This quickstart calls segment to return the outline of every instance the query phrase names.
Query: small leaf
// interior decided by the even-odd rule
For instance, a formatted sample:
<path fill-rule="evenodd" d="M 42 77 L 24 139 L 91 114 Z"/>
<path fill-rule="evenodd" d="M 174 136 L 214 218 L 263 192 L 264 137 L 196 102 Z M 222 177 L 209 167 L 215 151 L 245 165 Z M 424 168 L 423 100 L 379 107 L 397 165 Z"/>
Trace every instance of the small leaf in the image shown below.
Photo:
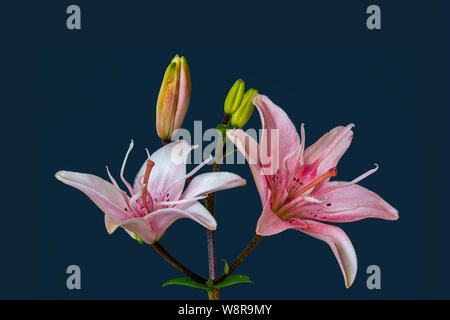
<path fill-rule="evenodd" d="M 209 278 L 205 285 L 206 287 L 211 288 L 213 287 L 213 279 Z"/>
<path fill-rule="evenodd" d="M 230 126 L 222 124 L 218 124 L 216 127 L 216 128 L 219 132 L 223 138 L 223 143 L 225 146 L 226 142 L 226 130 L 231 128 L 230 127 Z"/>
<path fill-rule="evenodd" d="M 234 274 L 236 275 L 231 275 L 226 278 L 225 280 L 220 283 L 215 285 L 214 287 L 217 288 L 221 288 L 225 287 L 239 283 L 253 283 L 249 278 L 248 276 L 240 274 Z"/>
<path fill-rule="evenodd" d="M 191 287 L 201 289 L 208 290 L 208 287 L 204 284 L 197 282 L 192 279 L 188 277 L 183 277 L 179 278 L 175 278 L 168 281 L 161 286 L 164 287 L 168 285 L 179 285 Z"/>
<path fill-rule="evenodd" d="M 221 260 L 224 262 L 224 274 L 228 275 L 229 273 L 229 266 L 226 260 L 224 259 Z"/>

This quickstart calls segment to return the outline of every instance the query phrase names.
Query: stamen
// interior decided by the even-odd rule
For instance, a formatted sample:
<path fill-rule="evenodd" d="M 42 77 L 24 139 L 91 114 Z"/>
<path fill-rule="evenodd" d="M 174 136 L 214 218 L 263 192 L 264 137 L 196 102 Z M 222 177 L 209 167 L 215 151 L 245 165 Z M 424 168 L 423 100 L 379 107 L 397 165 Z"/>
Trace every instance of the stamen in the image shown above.
<path fill-rule="evenodd" d="M 302 164 L 303 166 L 304 162 L 303 156 L 306 142 L 305 141 L 305 134 L 304 123 L 302 123 L 301 126 L 301 144 L 299 158 L 299 162 L 301 166 Z"/>
<path fill-rule="evenodd" d="M 336 168 L 332 168 L 325 173 L 320 176 L 312 181 L 312 182 L 302 188 L 301 188 L 293 195 L 288 198 L 288 201 L 293 199 L 299 196 L 320 183 L 325 180 L 331 177 L 333 177 L 337 175 L 337 170 Z"/>
<path fill-rule="evenodd" d="M 147 211 L 148 212 L 150 211 L 148 205 L 146 197 L 147 197 L 147 187 L 150 175 L 152 169 L 155 164 L 151 159 L 148 159 L 146 163 L 146 169 L 145 171 L 143 185 L 144 183 L 144 189 L 142 195 L 143 204 Z"/>
<path fill-rule="evenodd" d="M 293 150 L 293 151 L 284 157 L 283 162 L 283 166 L 285 170 L 285 171 L 289 173 L 289 170 L 287 166 L 287 161 L 298 152 L 300 151 L 298 150 Z"/>
<path fill-rule="evenodd" d="M 133 148 L 134 144 L 134 140 L 133 142 L 132 138 L 128 149 L 121 167 L 120 176 L 121 179 L 128 189 L 132 197 L 135 193 L 135 192 L 131 185 L 125 180 L 124 175 L 124 171 L 127 160 L 130 153 Z"/>
<path fill-rule="evenodd" d="M 192 198 L 188 199 L 185 199 L 173 201 L 163 201 L 157 202 L 157 205 L 175 205 L 187 203 L 197 201 L 203 199 L 204 199 L 208 196 L 200 196 Z"/>
<path fill-rule="evenodd" d="M 379 165 L 375 163 L 375 168 L 370 170 L 356 178 L 349 183 L 351 184 L 355 184 L 359 182 L 369 176 L 377 171 L 379 167 Z"/>
<path fill-rule="evenodd" d="M 375 163 L 375 168 L 368 171 L 356 178 L 350 182 L 342 182 L 334 186 L 329 187 L 321 190 L 317 193 L 315 195 L 316 197 L 325 193 L 327 193 L 335 190 L 338 189 L 347 187 L 357 183 L 366 178 L 377 171 L 379 167 L 379 165 Z"/>
<path fill-rule="evenodd" d="M 196 167 L 190 172 L 184 176 L 180 178 L 177 179 L 169 185 L 165 191 L 168 191 L 172 187 L 178 183 L 183 182 L 188 178 L 189 178 L 202 168 L 205 165 L 213 159 L 213 157 L 211 154 L 208 158 Z"/>
<path fill-rule="evenodd" d="M 353 124 L 349 124 L 341 130 L 341 131 L 337 136 L 331 143 L 323 152 L 316 161 L 317 164 L 321 163 L 323 159 L 325 159 L 330 153 L 338 144 L 345 136 L 355 125 Z"/>
<path fill-rule="evenodd" d="M 130 206 L 134 207 L 136 203 L 137 200 L 141 197 L 142 197 L 142 194 L 145 188 L 144 186 L 142 189 L 141 189 L 130 198 Z"/>
<path fill-rule="evenodd" d="M 125 191 L 121 190 L 116 181 L 111 174 L 109 170 L 108 166 L 106 166 L 106 170 L 109 177 L 111 181 L 114 186 L 121 194 L 129 209 L 132 210 L 129 201 L 129 199 Z"/>

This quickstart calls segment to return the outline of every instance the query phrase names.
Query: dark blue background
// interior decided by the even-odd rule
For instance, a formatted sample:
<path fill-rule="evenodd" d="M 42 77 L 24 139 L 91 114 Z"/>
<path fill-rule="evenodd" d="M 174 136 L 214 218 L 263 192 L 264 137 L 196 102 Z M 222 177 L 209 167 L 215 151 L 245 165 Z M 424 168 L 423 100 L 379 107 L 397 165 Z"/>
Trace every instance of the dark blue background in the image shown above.
<path fill-rule="evenodd" d="M 25 228 L 33 236 L 22 239 L 14 228 L 6 230 L 12 241 L 8 246 L 14 254 L 0 288 L 0 297 L 33 298 L 85 298 L 204 299 L 205 292 L 185 287 L 160 287 L 163 282 L 181 275 L 156 254 L 150 246 L 137 244 L 121 230 L 109 237 L 103 225 L 103 214 L 80 192 L 58 182 L 53 174 L 60 169 L 87 172 L 106 177 L 104 165 L 108 164 L 116 178 L 131 137 L 136 145 L 127 166 L 126 175 L 130 181 L 145 158 L 144 147 L 153 151 L 161 146 L 155 131 L 155 104 L 164 69 L 175 53 L 188 57 L 192 80 L 192 99 L 183 127 L 193 129 L 193 120 L 202 120 L 204 128 L 214 127 L 222 118 L 223 101 L 230 86 L 239 77 L 284 108 L 298 127 L 304 121 L 308 146 L 334 126 L 356 123 L 353 143 L 339 164 L 339 179 L 350 180 L 379 163 L 381 170 L 360 184 L 375 191 L 400 211 L 400 219 L 396 222 L 369 220 L 341 225 L 353 242 L 358 256 L 358 273 L 352 288 L 345 289 L 341 273 L 329 246 L 293 230 L 264 239 L 237 272 L 250 275 L 255 285 L 242 284 L 220 290 L 224 299 L 381 298 L 450 298 L 450 267 L 447 228 L 450 221 L 448 209 L 449 117 L 449 6 L 441 2 L 328 1 L 286 2 L 172 2 L 168 4 L 139 1 L 112 3 L 108 1 L 54 1 L 40 7 L 43 17 L 36 37 L 30 40 L 30 51 L 38 60 L 37 99 L 29 97 L 39 132 L 39 183 L 33 219 Z M 261 206 L 248 166 L 237 165 L 223 167 L 248 178 L 247 187 L 221 192 L 217 196 L 216 216 L 219 226 L 216 234 L 218 265 L 222 257 L 231 262 L 253 236 Z M 191 220 L 181 220 L 169 229 L 160 242 L 174 255 L 195 271 L 207 276 L 206 231 Z M 368 31 L 365 25 L 365 10 L 369 4 L 379 4 L 382 11 L 382 31 Z M 77 3 L 82 9 L 82 31 L 70 31 L 65 28 L 66 6 Z M 82 272 L 82 291 L 67 291 L 65 268 L 72 264 L 80 265 Z M 380 265 L 382 273 L 382 289 L 369 291 L 366 286 L 366 267 L 372 264 Z M 247 126 L 260 128 L 259 118 L 256 113 Z M 39 267 L 30 267 L 30 261 L 39 262 Z M 24 243 L 27 249 L 13 250 Z"/>

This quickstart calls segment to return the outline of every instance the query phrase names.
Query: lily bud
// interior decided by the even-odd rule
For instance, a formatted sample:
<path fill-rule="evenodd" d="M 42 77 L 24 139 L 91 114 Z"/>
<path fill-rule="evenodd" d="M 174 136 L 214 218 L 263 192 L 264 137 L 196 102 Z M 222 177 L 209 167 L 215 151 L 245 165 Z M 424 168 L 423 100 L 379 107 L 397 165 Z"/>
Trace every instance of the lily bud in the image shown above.
<path fill-rule="evenodd" d="M 251 116 L 253 112 L 254 108 L 253 102 L 252 101 L 254 96 L 258 91 L 252 88 L 245 92 L 240 105 L 238 109 L 232 114 L 231 119 L 231 126 L 237 128 L 241 128 L 247 123 Z"/>
<path fill-rule="evenodd" d="M 166 70 L 158 96 L 156 112 L 156 127 L 158 135 L 162 140 L 170 140 L 172 134 L 176 129 L 180 128 L 188 108 L 190 100 L 191 84 L 190 74 L 186 58 L 176 55 Z"/>
<path fill-rule="evenodd" d="M 245 88 L 245 83 L 242 79 L 238 79 L 234 84 L 230 90 L 225 100 L 224 106 L 224 110 L 225 114 L 229 116 L 233 114 L 238 108 L 239 107 L 242 100 Z"/>

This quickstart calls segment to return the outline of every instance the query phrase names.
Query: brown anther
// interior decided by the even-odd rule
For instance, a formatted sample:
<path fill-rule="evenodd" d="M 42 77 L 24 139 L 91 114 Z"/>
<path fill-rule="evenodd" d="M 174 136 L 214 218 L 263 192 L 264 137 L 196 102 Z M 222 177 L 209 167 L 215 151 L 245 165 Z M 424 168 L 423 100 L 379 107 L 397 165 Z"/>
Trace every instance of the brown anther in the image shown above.
<path fill-rule="evenodd" d="M 144 181 L 143 181 L 145 188 L 143 191 L 142 198 L 144 207 L 146 208 L 146 209 L 148 213 L 149 209 L 147 201 L 147 187 L 150 175 L 152 169 L 155 164 L 151 159 L 148 159 L 146 163 L 146 168 L 144 176 Z"/>

